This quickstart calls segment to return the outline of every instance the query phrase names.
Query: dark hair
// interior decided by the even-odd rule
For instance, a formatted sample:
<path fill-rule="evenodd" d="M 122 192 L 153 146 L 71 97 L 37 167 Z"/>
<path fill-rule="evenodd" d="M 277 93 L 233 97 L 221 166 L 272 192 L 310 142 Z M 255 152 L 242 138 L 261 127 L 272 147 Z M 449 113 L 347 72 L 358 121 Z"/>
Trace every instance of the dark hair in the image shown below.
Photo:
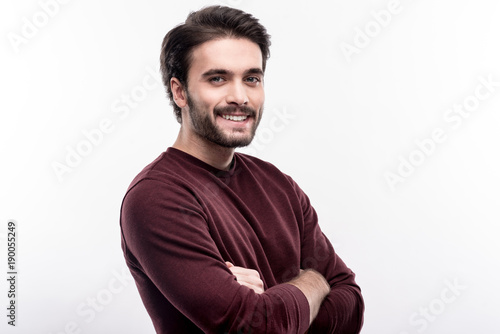
<path fill-rule="evenodd" d="M 162 79 L 172 106 L 173 106 L 175 115 L 179 123 L 181 122 L 181 110 L 174 102 L 170 84 L 171 77 L 176 77 L 184 87 L 187 87 L 187 75 L 191 61 L 192 50 L 205 42 L 226 37 L 245 38 L 259 45 L 262 55 L 263 62 L 262 67 L 265 72 L 266 61 L 269 57 L 270 37 L 265 29 L 255 17 L 238 9 L 221 6 L 210 6 L 195 12 L 191 12 L 184 23 L 179 25 L 168 32 L 163 41 L 161 50 L 160 65 L 162 75 Z"/>

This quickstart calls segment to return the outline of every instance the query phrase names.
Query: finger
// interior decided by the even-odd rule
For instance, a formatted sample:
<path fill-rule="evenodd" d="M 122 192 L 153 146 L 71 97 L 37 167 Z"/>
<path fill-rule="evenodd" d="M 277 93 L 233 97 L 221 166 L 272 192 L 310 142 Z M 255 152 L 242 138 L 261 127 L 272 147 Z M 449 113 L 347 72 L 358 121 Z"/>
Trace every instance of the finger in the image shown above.
<path fill-rule="evenodd" d="M 234 275 L 237 277 L 237 281 L 239 282 L 243 282 L 251 285 L 258 286 L 263 288 L 263 284 L 262 280 L 259 279 L 261 278 L 257 278 L 252 276 L 242 276 Z"/>
<path fill-rule="evenodd" d="M 234 267 L 230 267 L 231 272 L 236 275 L 251 277 L 256 277 L 260 279 L 260 275 L 256 270 L 250 269 L 245 268 L 237 266 L 232 266 Z"/>
<path fill-rule="evenodd" d="M 233 266 L 229 268 L 231 272 L 236 278 L 236 279 L 240 284 L 248 287 L 258 293 L 264 293 L 264 286 L 263 282 L 260 278 L 260 274 L 255 270 L 237 266 Z"/>
<path fill-rule="evenodd" d="M 259 277 L 251 276 L 247 276 L 235 274 L 236 279 L 240 284 L 245 285 L 246 285 L 258 288 L 260 290 L 264 290 L 264 286 L 263 282 Z"/>
<path fill-rule="evenodd" d="M 244 281 L 238 281 L 240 284 L 241 285 L 245 286 L 251 289 L 258 294 L 262 294 L 264 291 L 263 287 L 261 286 L 257 286 Z"/>
<path fill-rule="evenodd" d="M 234 267 L 234 266 L 231 262 L 227 261 L 224 263 L 226 264 L 228 268 Z"/>

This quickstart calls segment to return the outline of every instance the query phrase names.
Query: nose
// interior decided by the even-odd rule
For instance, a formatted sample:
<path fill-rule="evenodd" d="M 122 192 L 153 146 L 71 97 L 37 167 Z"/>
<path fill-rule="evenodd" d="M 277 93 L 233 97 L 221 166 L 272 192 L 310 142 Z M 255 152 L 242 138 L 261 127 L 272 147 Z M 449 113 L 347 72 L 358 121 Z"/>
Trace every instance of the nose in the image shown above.
<path fill-rule="evenodd" d="M 230 85 L 229 90 L 227 93 L 226 99 L 226 103 L 229 104 L 244 105 L 248 103 L 248 98 L 246 90 L 244 84 L 240 83 L 234 83 Z"/>

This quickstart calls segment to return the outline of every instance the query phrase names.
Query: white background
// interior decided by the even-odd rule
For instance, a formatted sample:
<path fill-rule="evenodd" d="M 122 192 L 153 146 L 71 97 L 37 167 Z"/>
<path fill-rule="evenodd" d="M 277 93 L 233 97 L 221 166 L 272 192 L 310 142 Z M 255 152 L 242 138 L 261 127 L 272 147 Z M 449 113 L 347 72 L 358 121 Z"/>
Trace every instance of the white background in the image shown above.
<path fill-rule="evenodd" d="M 246 151 L 272 162 L 295 179 L 308 194 L 320 217 L 320 223 L 341 256 L 355 272 L 366 302 L 364 333 L 500 333 L 499 314 L 499 199 L 500 87 L 480 88 L 481 94 L 489 93 L 460 124 L 444 120 L 448 109 L 473 99 L 481 77 L 500 82 L 500 4 L 493 0 L 401 0 L 390 18 L 379 13 L 391 6 L 391 1 L 306 1 L 220 0 L 256 15 L 267 28 L 273 41 L 266 79 L 266 113 L 254 145 Z M 120 248 L 119 209 L 126 187 L 140 170 L 174 142 L 178 128 L 162 86 L 149 74 L 158 70 L 161 40 L 167 31 L 184 20 L 189 12 L 216 1 L 69 1 L 56 7 L 40 5 L 51 1 L 4 1 L 0 8 L 1 35 L 0 90 L 0 241 L 2 277 L 0 283 L 0 333 L 154 333 L 153 327 L 127 271 Z M 7 326 L 6 237 L 8 219 L 18 222 L 18 313 L 16 329 Z M 387 172 L 397 175 L 402 159 L 419 163 L 392 188 L 386 180 Z M 428 148 L 429 154 L 420 153 L 416 141 L 430 139 L 435 128 L 443 130 L 447 140 Z M 67 165 L 67 153 L 79 148 L 88 154 L 58 177 L 53 164 Z M 94 137 L 95 145 L 86 146 L 84 131 L 90 132 L 108 119 L 110 124 L 102 138 Z M 340 47 L 349 44 L 358 52 L 347 56 Z M 133 96 L 129 107 L 122 99 Z M 38 25 L 29 30 L 27 21 Z"/>

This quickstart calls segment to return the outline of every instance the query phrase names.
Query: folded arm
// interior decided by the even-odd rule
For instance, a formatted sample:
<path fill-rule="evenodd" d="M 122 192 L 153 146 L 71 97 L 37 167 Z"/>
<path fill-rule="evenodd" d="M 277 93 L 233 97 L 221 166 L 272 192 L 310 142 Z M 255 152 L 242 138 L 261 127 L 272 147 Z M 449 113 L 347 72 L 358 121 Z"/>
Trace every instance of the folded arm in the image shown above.
<path fill-rule="evenodd" d="M 217 249 L 206 223 L 207 218 L 196 202 L 173 185 L 165 185 L 164 193 L 181 192 L 170 195 L 180 199 L 185 198 L 184 202 L 173 202 L 167 197 L 158 197 L 158 184 L 145 180 L 140 183 L 142 190 L 136 192 L 134 187 L 127 195 L 122 210 L 123 246 L 129 266 L 137 267 L 152 283 L 158 292 L 152 296 L 150 291 L 141 291 L 141 286 L 137 285 L 146 305 L 150 301 L 153 309 L 159 293 L 177 310 L 206 333 L 227 333 L 251 331 L 253 333 L 304 333 L 310 325 L 310 315 L 308 300 L 298 287 L 288 284 L 280 284 L 272 287 L 261 293 L 256 293 L 253 289 L 239 283 Z"/>
<path fill-rule="evenodd" d="M 313 269 L 322 274 L 328 283 L 330 288 L 329 292 L 322 302 L 317 315 L 309 328 L 308 333 L 360 333 L 363 324 L 364 304 L 360 288 L 355 281 L 355 275 L 346 265 L 334 250 L 332 245 L 328 239 L 322 232 L 318 223 L 318 218 L 315 211 L 311 205 L 308 198 L 294 181 L 290 179 L 299 199 L 303 216 L 303 228 L 301 248 L 301 269 Z"/>
<path fill-rule="evenodd" d="M 330 293 L 330 286 L 324 277 L 319 273 L 314 270 L 309 269 L 307 270 L 300 270 L 300 275 L 299 275 L 287 283 L 297 287 L 306 297 L 309 305 L 310 315 L 310 324 L 314 320 L 317 315 L 324 298 Z M 259 273 L 255 270 L 237 266 L 235 266 L 230 262 L 226 262 L 226 264 L 236 279 L 238 283 L 251 289 L 257 293 L 260 294 L 264 292 L 263 282 L 260 277 Z"/>

